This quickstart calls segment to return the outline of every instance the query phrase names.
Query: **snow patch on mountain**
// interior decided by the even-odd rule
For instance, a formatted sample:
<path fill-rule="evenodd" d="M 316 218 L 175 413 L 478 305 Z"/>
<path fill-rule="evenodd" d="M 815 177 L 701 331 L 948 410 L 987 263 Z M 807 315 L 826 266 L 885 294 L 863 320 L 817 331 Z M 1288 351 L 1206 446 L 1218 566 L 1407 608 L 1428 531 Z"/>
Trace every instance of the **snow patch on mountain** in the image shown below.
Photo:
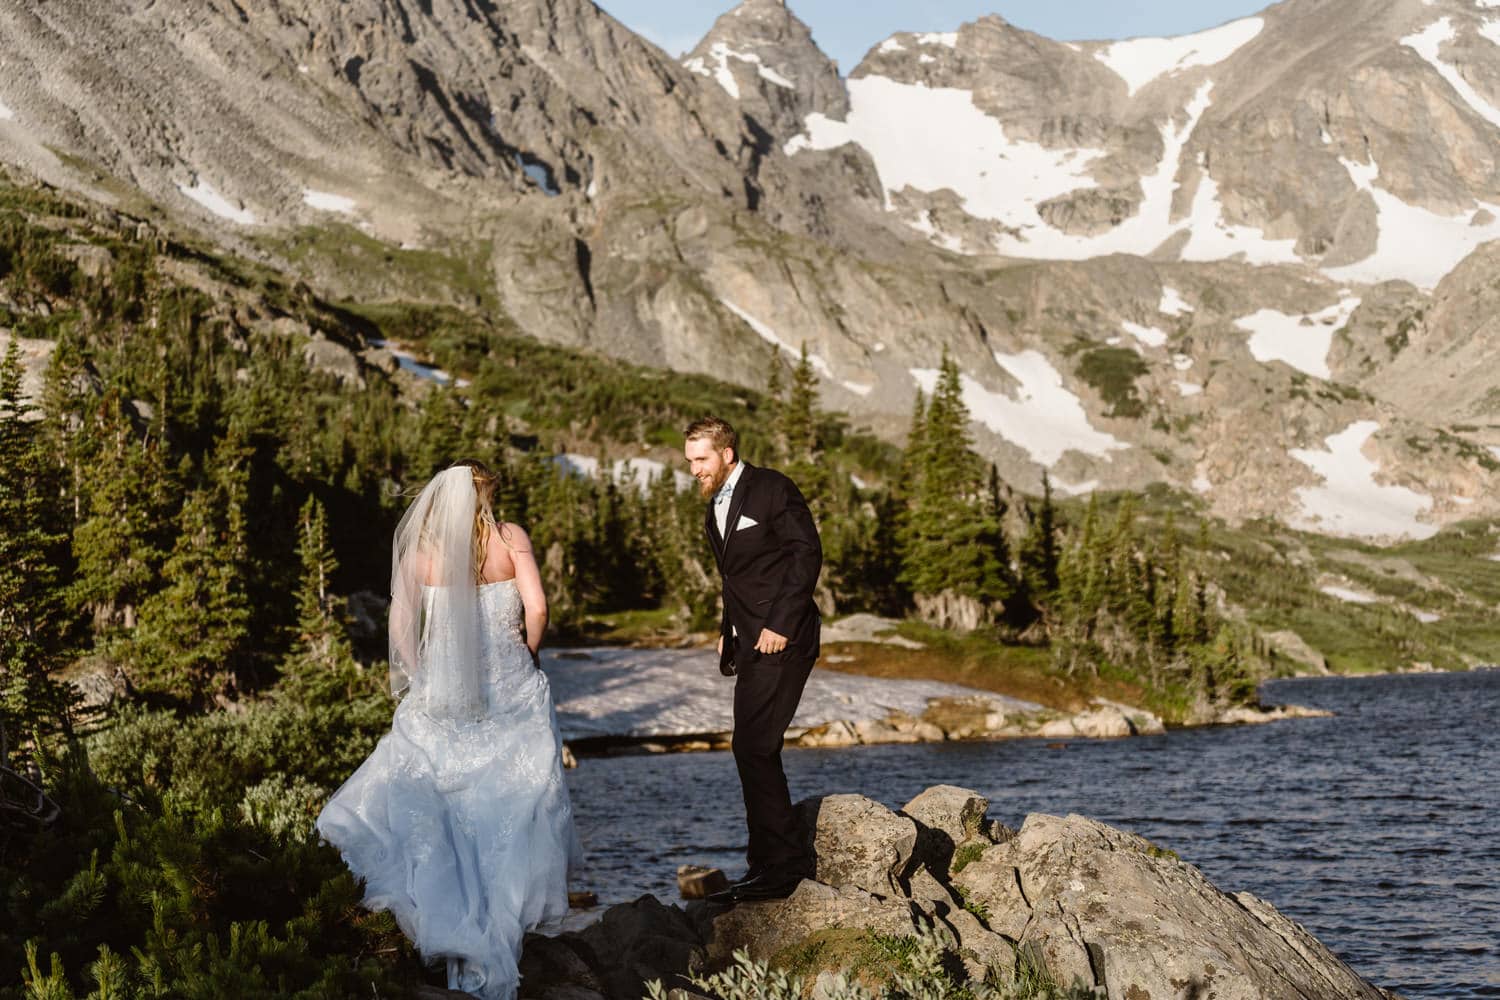
<path fill-rule="evenodd" d="M 1348 428 L 1325 439 L 1326 450 L 1294 449 L 1288 454 L 1323 477 L 1324 485 L 1296 489 L 1302 509 L 1291 521 L 1292 527 L 1329 534 L 1375 539 L 1425 539 L 1437 534 L 1438 526 L 1418 521 L 1418 516 L 1432 508 L 1431 498 L 1404 487 L 1378 484 L 1375 479 L 1380 466 L 1363 455 L 1362 448 L 1380 428 L 1379 422 L 1369 420 L 1353 422 Z"/>
<path fill-rule="evenodd" d="M 246 226 L 256 224 L 256 217 L 250 210 L 232 203 L 209 184 L 196 177 L 192 185 L 178 184 L 178 190 L 183 194 L 213 214 L 230 221 Z"/>
<path fill-rule="evenodd" d="M 659 479 L 669 471 L 664 463 L 648 458 L 618 459 L 608 467 L 610 478 L 617 483 L 628 483 L 644 493 L 655 480 Z M 596 479 L 600 478 L 603 466 L 598 458 L 576 453 L 564 453 L 555 456 L 552 461 L 561 470 L 580 477 Z M 695 482 L 691 476 L 680 470 L 674 469 L 670 471 L 674 487 L 680 492 L 690 488 Z"/>
<path fill-rule="evenodd" d="M 1062 377 L 1041 352 L 1026 350 L 1016 354 L 994 353 L 997 363 L 1020 383 L 1015 397 L 990 390 L 966 374 L 960 376 L 963 401 L 975 421 L 1025 450 L 1034 461 L 1051 468 L 1070 450 L 1097 457 L 1108 457 L 1110 451 L 1127 449 L 1130 445 L 1092 427 L 1081 400 L 1064 386 Z M 924 392 L 930 394 L 936 389 L 940 373 L 934 369 L 913 369 L 910 373 Z"/>
<path fill-rule="evenodd" d="M 1326 585 L 1319 588 L 1321 592 L 1346 603 L 1363 604 L 1369 604 L 1378 603 L 1378 598 L 1371 594 L 1336 585 Z"/>
<path fill-rule="evenodd" d="M 1080 483 L 1071 483 L 1054 477 L 1051 482 L 1057 491 L 1067 496 L 1079 496 L 1091 494 L 1097 490 L 1100 484 L 1098 480 L 1090 480 Z"/>
<path fill-rule="evenodd" d="M 1158 310 L 1162 315 L 1177 317 L 1193 312 L 1194 308 L 1189 304 L 1175 288 L 1163 286 L 1162 295 Z"/>
<path fill-rule="evenodd" d="M 1325 269 L 1325 273 L 1336 280 L 1363 283 L 1373 283 L 1393 279 L 1404 279 L 1429 292 L 1465 257 L 1481 244 L 1500 237 L 1500 205 L 1480 202 L 1474 211 L 1447 216 L 1408 203 L 1374 184 L 1380 173 L 1378 163 L 1363 164 L 1340 158 L 1357 187 L 1370 193 L 1376 202 L 1378 217 L 1378 239 L 1376 251 L 1364 260 L 1342 267 Z M 1482 210 L 1494 217 L 1484 224 L 1475 225 L 1475 219 Z"/>
<path fill-rule="evenodd" d="M 731 58 L 754 65 L 760 77 L 778 86 L 788 89 L 795 89 L 795 84 L 763 62 L 759 54 L 732 50 L 726 42 L 718 41 L 711 46 L 707 57 L 716 64 L 711 70 L 703 57 L 695 57 L 684 62 L 685 68 L 700 75 L 713 77 L 732 98 L 739 101 L 741 94 L 738 83 L 729 67 L 728 62 Z"/>
<path fill-rule="evenodd" d="M 1023 232 L 1020 238 L 1006 236 L 996 242 L 999 252 L 1037 258 L 1079 260 L 1115 253 L 1149 254 L 1182 227 L 1172 219 L 1172 207 L 1184 148 L 1211 101 L 1212 83 L 1204 82 L 1184 109 L 1185 120 L 1179 126 L 1170 116 L 1160 127 L 1164 150 L 1155 173 L 1141 178 L 1143 198 L 1136 214 L 1108 232 L 1091 237 L 1063 233 L 1046 224 L 1036 209 L 1036 203 L 1047 199 L 1042 197 L 1029 200 L 1024 215 L 1006 220 Z M 1096 186 L 1091 183 L 1071 185 L 1069 190 Z M 1090 161 L 1096 152 L 1090 150 Z"/>
<path fill-rule="evenodd" d="M 728 309 L 747 324 L 755 332 L 765 340 L 795 360 L 800 360 L 802 351 L 781 338 L 772 328 L 732 302 L 721 297 L 719 301 Z M 840 379 L 836 377 L 831 367 L 825 359 L 815 353 L 809 353 L 808 359 L 813 368 L 828 379 L 857 395 L 865 396 L 873 391 L 874 386 Z"/>
<path fill-rule="evenodd" d="M 0 102 L 0 121 L 6 121 L 13 120 L 15 116 L 14 111 L 2 102 Z"/>
<path fill-rule="evenodd" d="M 1224 218 L 1217 186 L 1200 154 L 1200 175 L 1187 226 L 1191 236 L 1181 255 L 1183 260 L 1198 261 L 1222 260 L 1242 255 L 1247 262 L 1258 264 L 1297 263 L 1302 260 L 1295 252 L 1296 239 L 1275 240 L 1267 239 L 1262 231 L 1252 227 L 1227 222 Z"/>
<path fill-rule="evenodd" d="M 1203 386 L 1194 383 L 1183 381 L 1176 381 L 1174 384 L 1182 397 L 1189 397 L 1198 395 L 1203 392 Z"/>
<path fill-rule="evenodd" d="M 354 199 L 340 195 L 308 189 L 304 189 L 303 194 L 304 203 L 316 209 L 345 214 L 352 214 L 356 206 Z"/>
<path fill-rule="evenodd" d="M 850 112 L 842 123 L 817 112 L 806 117 L 806 136 L 793 137 L 784 147 L 790 155 L 800 149 L 832 149 L 853 141 L 867 151 L 875 162 L 890 209 L 892 193 L 908 188 L 929 193 L 949 189 L 956 193 L 970 215 L 1012 226 L 1035 226 L 1041 224 L 1035 205 L 1081 187 L 1096 186 L 1086 171 L 1104 151 L 1092 149 L 1052 150 L 1035 143 L 1008 138 L 1001 123 L 975 106 L 971 91 L 952 88 L 931 88 L 872 75 L 848 81 Z"/>
<path fill-rule="evenodd" d="M 1456 67 L 1442 60 L 1439 56 L 1440 47 L 1458 36 L 1450 18 L 1444 16 L 1421 31 L 1403 38 L 1400 42 L 1415 51 L 1438 72 L 1475 112 L 1493 125 L 1500 127 L 1500 111 L 1488 100 L 1478 93 L 1468 81 L 1463 78 Z"/>
<path fill-rule="evenodd" d="M 1122 324 L 1123 329 L 1138 341 L 1149 347 L 1160 347 L 1166 344 L 1168 337 L 1166 333 L 1158 328 L 1145 326 L 1125 320 Z"/>
<path fill-rule="evenodd" d="M 1272 309 L 1263 309 L 1235 321 L 1235 325 L 1251 334 L 1247 345 L 1253 357 L 1263 363 L 1281 361 L 1307 374 L 1324 379 L 1332 378 L 1327 359 L 1335 332 L 1346 324 L 1362 300 L 1345 292 L 1338 303 L 1316 313 L 1295 315 Z"/>
<path fill-rule="evenodd" d="M 1263 18 L 1253 17 L 1228 23 L 1219 27 L 1189 35 L 1169 38 L 1137 38 L 1114 43 L 1098 51 L 1094 56 L 1124 80 L 1131 96 L 1148 84 L 1164 75 L 1195 67 L 1211 66 L 1223 61 L 1259 35 L 1264 26 Z"/>
<path fill-rule="evenodd" d="M 941 33 L 929 32 L 919 34 L 915 36 L 917 43 L 923 45 L 945 46 L 951 48 L 956 48 L 958 39 L 958 32 Z"/>

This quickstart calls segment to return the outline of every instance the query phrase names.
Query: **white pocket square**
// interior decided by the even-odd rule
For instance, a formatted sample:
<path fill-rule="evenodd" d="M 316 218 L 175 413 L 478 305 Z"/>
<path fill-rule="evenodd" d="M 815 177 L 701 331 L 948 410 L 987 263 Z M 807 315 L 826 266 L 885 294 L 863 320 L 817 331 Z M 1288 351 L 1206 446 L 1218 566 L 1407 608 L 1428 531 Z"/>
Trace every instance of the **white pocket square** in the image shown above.
<path fill-rule="evenodd" d="M 758 522 L 747 515 L 742 514 L 737 522 L 735 530 L 743 530 L 750 527 L 756 526 Z"/>

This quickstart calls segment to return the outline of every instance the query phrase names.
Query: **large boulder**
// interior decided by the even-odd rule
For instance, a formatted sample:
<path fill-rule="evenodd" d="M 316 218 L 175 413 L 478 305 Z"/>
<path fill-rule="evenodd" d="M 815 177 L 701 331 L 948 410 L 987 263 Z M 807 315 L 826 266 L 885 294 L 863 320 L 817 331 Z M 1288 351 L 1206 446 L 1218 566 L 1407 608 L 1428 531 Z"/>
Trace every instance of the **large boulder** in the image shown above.
<path fill-rule="evenodd" d="M 1246 895 L 1232 897 L 1218 890 L 1196 869 L 1139 837 L 1080 816 L 1030 815 L 1016 838 L 990 849 L 953 879 L 970 904 L 987 914 L 989 927 L 1018 941 L 1020 950 L 1042 958 L 1054 979 L 1102 987 L 1109 998 L 1177 998 L 1211 996 L 1221 1000 L 1301 1000 L 1311 997 L 1381 1000 L 1388 995 L 1364 981 L 1320 943 L 1262 901 Z"/>
<path fill-rule="evenodd" d="M 726 963 L 737 949 L 746 949 L 754 959 L 766 960 L 797 944 L 817 932 L 829 930 L 860 930 L 895 936 L 906 936 L 916 933 L 911 903 L 901 898 L 882 898 L 851 886 L 839 889 L 806 879 L 784 900 L 736 905 L 714 917 L 707 956 L 711 965 Z"/>
<path fill-rule="evenodd" d="M 919 829 L 915 852 L 916 858 L 940 876 L 946 876 L 952 864 L 956 849 L 961 845 L 978 841 L 989 842 L 982 834 L 989 801 L 974 791 L 950 785 L 939 785 L 926 789 L 902 808 L 901 814 L 913 820 Z"/>
<path fill-rule="evenodd" d="M 911 819 L 897 815 L 881 804 L 860 795 L 841 794 L 801 801 L 796 807 L 799 819 L 810 837 L 812 853 L 816 860 L 816 881 L 835 888 L 854 887 L 879 896 L 901 896 L 917 839 L 917 827 Z"/>

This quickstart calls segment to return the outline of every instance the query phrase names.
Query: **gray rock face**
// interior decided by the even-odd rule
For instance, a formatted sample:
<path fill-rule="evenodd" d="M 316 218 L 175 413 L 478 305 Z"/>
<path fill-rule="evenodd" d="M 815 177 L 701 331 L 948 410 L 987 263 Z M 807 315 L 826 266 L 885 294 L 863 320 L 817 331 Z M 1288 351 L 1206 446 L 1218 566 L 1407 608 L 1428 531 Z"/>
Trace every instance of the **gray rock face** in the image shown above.
<path fill-rule="evenodd" d="M 810 29 L 780 0 L 747 0 L 720 17 L 708 33 L 682 61 L 688 69 L 719 84 L 754 123 L 752 133 L 763 135 L 768 147 L 778 146 L 803 130 L 807 114 L 819 113 L 842 119 L 848 112 L 848 96 L 836 65 L 813 41 Z"/>
<path fill-rule="evenodd" d="M 711 962 L 724 962 L 737 950 L 744 948 L 756 959 L 767 959 L 818 931 L 830 929 L 852 929 L 899 936 L 911 935 L 915 931 L 910 903 L 900 899 L 885 899 L 851 886 L 840 888 L 805 880 L 787 899 L 773 902 L 741 904 L 713 918 L 712 935 L 707 954 Z"/>
<path fill-rule="evenodd" d="M 755 960 L 828 961 L 832 964 L 803 973 L 846 971 L 870 935 L 907 937 L 932 920 L 953 933 L 952 959 L 971 983 L 1014 976 L 1022 951 L 1061 984 L 1077 978 L 1112 1000 L 1213 997 L 1235 1000 L 1391 1000 L 1391 996 L 1358 978 L 1311 935 L 1248 892 L 1231 897 L 1214 888 L 1197 870 L 1142 839 L 1082 817 L 1031 815 L 1019 835 L 989 847 L 952 880 L 923 866 L 912 872 L 909 890 L 876 895 L 856 886 L 803 881 L 788 899 L 723 907 L 694 902 L 685 913 L 648 897 L 607 910 L 599 922 L 583 931 L 550 938 L 528 935 L 522 963 L 522 998 L 637 998 L 649 980 L 719 970 L 742 948 Z M 819 822 L 819 868 L 841 856 L 843 845 L 881 839 L 870 830 L 885 830 L 886 846 L 873 853 L 895 857 L 913 821 L 897 817 L 858 795 L 831 796 Z M 981 843 L 988 821 L 974 819 L 984 799 L 962 789 L 942 785 L 917 796 L 909 806 L 939 827 Z"/>
<path fill-rule="evenodd" d="M 805 341 L 819 368 L 823 403 L 893 440 L 903 434 L 915 390 L 945 348 L 972 382 L 976 447 L 1017 488 L 1037 492 L 1043 467 L 1058 485 L 1132 490 L 1159 481 L 1199 493 L 1225 519 L 1295 516 L 1320 475 L 1294 457 L 1362 420 L 1381 425 L 1367 449 L 1381 483 L 1430 495 L 1429 524 L 1500 512 L 1490 371 L 1500 342 L 1486 280 L 1497 251 L 1482 246 L 1427 295 L 1462 250 L 1494 234 L 1500 141 L 1483 108 L 1500 102 L 1500 49 L 1481 34 L 1483 14 L 1456 0 L 1289 0 L 1207 41 L 1162 43 L 1153 76 L 1103 43 L 1056 43 L 989 16 L 946 35 L 901 33 L 874 47 L 845 82 L 793 13 L 775 0 L 750 0 L 723 17 L 682 64 L 584 0 L 528 0 L 480 6 L 386 2 L 26 0 L 0 15 L 0 45 L 15 62 L 3 85 L 0 161 L 138 216 L 159 205 L 221 244 L 296 269 L 329 298 L 431 301 L 485 310 L 537 339 L 762 387 L 769 340 L 791 356 Z M 973 114 L 950 134 L 987 136 L 983 149 L 931 149 L 940 177 L 894 168 L 877 135 L 812 149 L 809 122 L 850 125 L 868 110 L 891 136 L 921 110 L 860 107 L 859 89 L 879 80 Z M 1265 309 L 1288 314 L 1286 342 L 1335 334 L 1324 354 L 1293 343 L 1327 379 L 1265 355 L 1241 322 Z M 1402 236 L 1398 220 L 1415 212 L 1450 231 L 1422 255 L 1394 255 L 1434 272 L 1373 286 Z M 991 176 L 1018 157 L 1053 162 L 1035 191 L 1026 176 L 977 192 L 947 168 Z M 1335 307 L 1347 292 L 1362 304 L 1336 331 L 1297 317 Z M 1134 352 L 1141 367 L 1120 386 L 1096 374 Z M 103 275 L 110 262 L 73 238 L 78 264 Z M 457 264 L 453 281 L 432 281 L 420 255 Z M 1070 425 L 1042 440 L 1026 431 L 1065 413 Z M 0 310 L 42 313 L 43 302 L 0 303 Z M 1024 225 L 1000 209 L 1034 206 Z"/>
<path fill-rule="evenodd" d="M 1379 1000 L 1387 995 L 1361 979 L 1317 941 L 1264 902 L 1245 895 L 1231 897 L 1214 888 L 1197 869 L 1141 839 L 1085 818 L 1031 815 L 1015 839 L 993 847 L 956 877 L 954 883 L 989 909 L 991 926 L 1043 957 L 1054 978 L 1066 983 L 1076 976 L 1085 983 L 1104 987 L 1110 997 L 1173 997 L 1199 995 L 1264 1000 L 1272 998 L 1340 997 Z"/>
<path fill-rule="evenodd" d="M 946 875 L 952 863 L 955 850 L 961 845 L 983 839 L 983 828 L 989 801 L 973 791 L 949 785 L 938 785 L 925 790 L 905 805 L 900 813 L 917 823 L 918 837 L 915 852 L 918 860 L 935 872 Z"/>
<path fill-rule="evenodd" d="M 315 337 L 305 344 L 303 350 L 303 358 L 311 369 L 335 376 L 342 382 L 363 387 L 364 383 L 359 359 L 352 350 L 340 344 L 321 337 Z"/>
<path fill-rule="evenodd" d="M 882 805 L 861 795 L 842 794 L 801 801 L 795 808 L 804 829 L 809 831 L 817 864 L 817 881 L 835 888 L 853 887 L 884 897 L 903 895 L 902 885 L 917 841 L 917 828 L 911 819 L 896 815 Z"/>

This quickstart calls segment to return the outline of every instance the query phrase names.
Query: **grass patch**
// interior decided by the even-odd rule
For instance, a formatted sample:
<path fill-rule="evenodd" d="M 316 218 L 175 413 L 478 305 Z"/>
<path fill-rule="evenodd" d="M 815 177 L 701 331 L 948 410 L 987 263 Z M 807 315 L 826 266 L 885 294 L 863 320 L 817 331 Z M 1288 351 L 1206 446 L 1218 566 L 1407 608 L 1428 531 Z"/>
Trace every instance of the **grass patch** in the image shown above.
<path fill-rule="evenodd" d="M 1137 394 L 1135 381 L 1148 371 L 1148 365 L 1134 350 L 1118 347 L 1102 347 L 1087 351 L 1080 358 L 1075 369 L 1077 374 L 1099 393 L 1101 397 L 1110 407 L 1108 415 L 1113 417 L 1138 418 L 1144 414 L 1144 404 Z"/>
<path fill-rule="evenodd" d="M 961 845 L 955 851 L 950 866 L 950 875 L 956 875 L 970 864 L 978 860 L 990 844 L 974 842 Z"/>

